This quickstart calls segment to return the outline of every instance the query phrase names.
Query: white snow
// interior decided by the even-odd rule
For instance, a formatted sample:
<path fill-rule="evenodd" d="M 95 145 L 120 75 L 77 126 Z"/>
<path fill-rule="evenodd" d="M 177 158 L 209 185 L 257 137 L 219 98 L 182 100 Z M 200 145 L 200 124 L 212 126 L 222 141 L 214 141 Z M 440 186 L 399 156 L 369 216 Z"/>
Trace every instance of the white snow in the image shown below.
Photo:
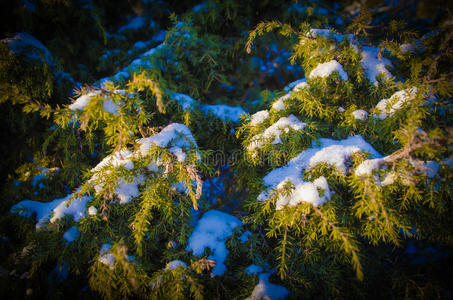
<path fill-rule="evenodd" d="M 385 119 L 387 116 L 392 115 L 398 110 L 399 110 L 405 105 L 409 103 L 416 97 L 418 90 L 416 86 L 411 88 L 402 90 L 394 93 L 391 97 L 387 99 L 383 99 L 376 105 L 376 109 L 378 109 L 380 113 L 376 116 L 381 120 Z"/>
<path fill-rule="evenodd" d="M 89 102 L 91 98 L 99 94 L 100 92 L 100 90 L 94 90 L 80 96 L 75 102 L 70 105 L 69 104 L 69 109 L 73 111 L 78 110 L 83 110 L 85 107 Z"/>
<path fill-rule="evenodd" d="M 97 208 L 93 206 L 90 206 L 88 209 L 88 215 L 92 216 L 97 214 Z"/>
<path fill-rule="evenodd" d="M 379 74 L 383 74 L 384 78 L 391 78 L 392 74 L 387 70 L 386 66 L 392 66 L 391 61 L 383 57 L 379 59 L 378 57 L 379 49 L 375 47 L 363 46 L 361 56 L 362 57 L 361 62 L 363 68 L 364 68 L 366 76 L 370 82 L 371 81 L 376 87 L 378 84 L 377 77 Z"/>
<path fill-rule="evenodd" d="M 137 141 L 140 146 L 138 151 L 134 153 L 126 149 L 115 152 L 103 159 L 97 166 L 92 169 L 93 175 L 90 180 L 90 182 L 98 181 L 94 186 L 94 188 L 97 194 L 103 191 L 104 187 L 103 176 L 108 175 L 110 171 L 101 172 L 105 167 L 110 166 L 114 168 L 124 167 L 127 170 L 133 170 L 134 166 L 132 158 L 138 158 L 147 154 L 152 145 L 163 147 L 171 146 L 169 151 L 174 154 L 179 162 L 184 162 L 186 158 L 186 154 L 182 148 L 189 149 L 193 144 L 196 148 L 196 143 L 190 131 L 184 124 L 172 123 L 163 129 L 157 134 L 151 137 L 140 139 Z M 134 175 L 131 181 L 127 180 L 122 177 L 118 178 L 114 193 L 119 200 L 120 204 L 128 203 L 140 195 L 139 186 L 145 182 L 145 178 L 143 174 Z M 159 158 L 155 162 L 148 167 L 150 171 L 158 172 Z"/>
<path fill-rule="evenodd" d="M 132 152 L 126 149 L 121 149 L 123 150 L 117 151 L 107 156 L 97 165 L 90 171 L 94 172 L 98 172 L 99 171 L 103 168 L 110 165 L 114 167 L 115 168 L 123 167 L 127 170 L 131 170 L 135 167 L 131 159 Z"/>
<path fill-rule="evenodd" d="M 202 256 L 206 248 L 210 249 L 212 253 L 208 258 L 216 261 L 216 265 L 212 270 L 211 274 L 215 276 L 218 275 L 223 275 L 226 270 L 224 262 L 228 254 L 228 251 L 225 245 L 225 240 L 232 235 L 233 229 L 243 224 L 240 220 L 235 217 L 216 210 L 207 211 L 200 220 L 189 238 L 186 251 L 193 251 L 193 255 L 198 256 Z"/>
<path fill-rule="evenodd" d="M 127 182 L 122 178 L 119 179 L 114 193 L 118 198 L 120 204 L 124 204 L 128 203 L 133 199 L 139 196 L 140 190 L 139 192 L 138 185 L 139 185 L 144 183 L 145 179 L 143 175 L 139 175 L 139 176 L 133 178 L 133 181 L 130 183 Z"/>
<path fill-rule="evenodd" d="M 275 102 L 272 104 L 272 108 L 277 111 L 280 111 L 285 110 L 285 106 L 284 101 L 285 100 L 289 99 L 291 95 L 291 93 L 289 93 L 281 97 Z"/>
<path fill-rule="evenodd" d="M 249 231 L 245 231 L 239 238 L 240 242 L 243 243 L 248 241 L 250 236 L 253 234 Z"/>
<path fill-rule="evenodd" d="M 71 200 L 69 206 L 67 206 L 69 199 L 74 196 L 71 194 L 64 198 L 56 199 L 50 202 L 42 202 L 27 200 L 22 201 L 12 206 L 10 211 L 13 213 L 17 213 L 23 216 L 28 217 L 35 213 L 37 222 L 36 229 L 43 227 L 45 222 L 48 221 L 52 223 L 61 218 L 66 214 L 73 216 L 74 221 L 78 222 L 81 218 L 85 216 L 85 212 L 86 204 L 93 198 L 89 196 L 85 196 L 79 199 L 77 198 Z"/>
<path fill-rule="evenodd" d="M 273 170 L 262 179 L 267 188 L 258 196 L 258 200 L 263 201 L 269 198 L 272 191 L 282 188 L 286 183 L 291 182 L 294 186 L 294 190 L 287 196 L 281 194 L 277 200 L 276 207 L 277 210 L 281 209 L 286 205 L 296 205 L 303 201 L 312 203 L 314 205 L 320 205 L 330 198 L 330 191 L 325 177 L 320 177 L 312 182 L 304 182 L 302 179 L 303 171 L 312 168 L 322 162 L 333 165 L 341 172 L 347 172 L 345 162 L 354 152 L 367 152 L 373 157 L 380 157 L 381 155 L 359 135 L 356 135 L 343 140 L 321 139 L 319 141 L 320 145 L 303 151 L 297 156 L 290 160 L 287 165 Z M 323 197 L 318 194 L 318 187 L 324 191 Z"/>
<path fill-rule="evenodd" d="M 262 267 L 253 264 L 249 266 L 244 270 L 244 272 L 249 275 L 256 275 L 263 272 L 263 271 Z"/>
<path fill-rule="evenodd" d="M 314 69 L 310 72 L 309 77 L 311 79 L 318 77 L 322 77 L 324 78 L 330 76 L 333 72 L 337 71 L 340 77 L 340 78 L 344 80 L 348 80 L 348 76 L 346 72 L 344 70 L 341 64 L 336 61 L 337 60 L 333 60 L 328 62 L 320 64 Z"/>
<path fill-rule="evenodd" d="M 302 79 L 297 80 L 288 84 L 283 90 L 286 92 L 288 92 L 294 89 L 295 91 L 300 90 L 303 88 L 308 87 L 307 80 L 306 78 L 302 78 Z"/>
<path fill-rule="evenodd" d="M 137 17 L 132 18 L 128 23 L 124 25 L 119 28 L 118 32 L 121 33 L 128 30 L 136 30 L 144 26 L 145 24 L 145 19 L 146 18 L 137 16 Z"/>
<path fill-rule="evenodd" d="M 116 261 L 116 257 L 109 253 L 103 254 L 106 252 L 110 251 L 111 249 L 111 245 L 109 244 L 103 244 L 101 247 L 100 252 L 100 256 L 98 259 L 100 262 L 108 266 L 112 270 L 114 269 L 114 265 Z"/>
<path fill-rule="evenodd" d="M 281 210 L 287 205 L 292 206 L 290 207 L 296 206 L 302 202 L 307 202 L 317 206 L 321 205 L 330 199 L 330 190 L 328 186 L 327 180 L 322 176 L 311 182 L 304 182 L 300 179 L 296 181 L 297 184 L 294 189 L 289 196 L 284 195 L 280 195 L 276 202 L 276 210 Z M 283 188 L 283 187 L 289 180 L 284 179 L 277 187 L 277 189 Z M 318 193 L 318 188 L 322 188 L 324 195 L 322 196 Z"/>
<path fill-rule="evenodd" d="M 368 112 L 364 111 L 366 110 L 358 109 L 360 110 L 356 110 L 352 112 L 353 115 L 355 119 L 358 119 L 364 121 L 366 120 L 368 116 Z"/>
<path fill-rule="evenodd" d="M 407 53 L 409 52 L 414 53 L 415 51 L 415 47 L 410 43 L 407 43 L 400 45 L 400 49 L 402 53 Z"/>
<path fill-rule="evenodd" d="M 189 148 L 192 146 L 197 147 L 196 141 L 195 141 L 189 128 L 182 124 L 176 123 L 172 123 L 163 129 L 157 134 L 151 137 L 139 139 L 138 143 L 140 144 L 140 153 L 145 156 L 153 144 L 160 147 L 164 147 L 172 145 L 177 147 L 184 148 Z"/>
<path fill-rule="evenodd" d="M 246 300 L 272 299 L 273 300 L 284 299 L 288 296 L 289 292 L 285 287 L 269 283 L 269 279 L 270 273 L 264 273 L 259 275 L 259 283 L 255 287 L 251 294 Z"/>
<path fill-rule="evenodd" d="M 431 178 L 436 176 L 437 175 L 440 168 L 440 163 L 435 161 L 427 161 L 424 165 L 426 169 L 425 170 L 426 177 L 427 176 Z"/>
<path fill-rule="evenodd" d="M 365 160 L 358 166 L 357 167 L 354 172 L 356 176 L 371 175 L 373 171 L 373 170 L 377 169 L 383 164 L 384 160 L 383 158 L 377 158 L 373 159 L 369 159 Z"/>
<path fill-rule="evenodd" d="M 100 177 L 102 169 L 108 166 L 112 166 L 114 168 L 124 167 L 127 170 L 131 170 L 135 167 L 131 159 L 133 154 L 132 152 L 126 149 L 121 150 L 113 153 L 104 158 L 100 163 L 91 170 L 94 173 L 90 180 L 91 181 L 98 181 Z M 132 182 L 128 182 L 123 178 L 118 178 L 118 179 L 114 194 L 119 198 L 120 204 L 124 204 L 130 202 L 131 200 L 139 195 L 139 191 L 138 186 L 144 182 L 144 176 L 140 174 L 140 175 L 134 177 Z M 100 182 L 94 186 L 95 190 L 97 194 L 103 191 L 104 185 L 101 177 L 101 182 Z M 107 171 L 104 175 L 108 175 L 111 171 Z"/>
<path fill-rule="evenodd" d="M 237 107 L 225 105 L 203 105 L 202 104 L 201 109 L 203 112 L 212 114 L 218 118 L 219 118 L 225 121 L 229 121 L 237 123 L 240 122 L 240 117 L 243 115 L 247 115 L 243 108 L 236 106 Z"/>
<path fill-rule="evenodd" d="M 141 41 L 137 41 L 136 44 L 135 42 L 133 47 L 138 49 L 142 49 L 147 47 L 147 44 L 145 42 Z"/>
<path fill-rule="evenodd" d="M 53 57 L 49 51 L 41 42 L 31 35 L 25 32 L 21 33 L 16 33 L 14 37 L 1 40 L 1 42 L 7 44 L 10 50 L 15 53 L 24 55 L 31 59 L 37 60 L 41 60 L 42 56 L 44 58 L 46 63 L 53 66 L 54 62 Z"/>
<path fill-rule="evenodd" d="M 385 186 L 390 185 L 394 183 L 397 177 L 396 173 L 392 172 L 390 173 L 389 173 L 385 176 L 384 180 L 381 181 L 381 186 Z"/>
<path fill-rule="evenodd" d="M 453 158 L 445 158 L 443 159 L 442 160 L 442 164 L 443 164 L 451 168 L 453 168 Z"/>
<path fill-rule="evenodd" d="M 103 102 L 103 107 L 104 111 L 117 115 L 119 114 L 118 111 L 119 107 L 110 99 L 107 100 Z"/>
<path fill-rule="evenodd" d="M 80 233 L 78 229 L 78 228 L 73 226 L 73 227 L 70 228 L 64 233 L 63 238 L 69 243 L 74 241 L 75 240 L 76 240 Z"/>
<path fill-rule="evenodd" d="M 269 127 L 261 133 L 252 137 L 251 142 L 247 147 L 248 151 L 253 152 L 258 148 L 262 147 L 263 144 L 269 139 L 273 138 L 272 144 L 277 144 L 282 142 L 280 137 L 283 131 L 287 133 L 290 128 L 294 130 L 302 130 L 306 125 L 306 123 L 303 123 L 292 114 L 290 116 L 281 118 L 275 123 Z"/>
<path fill-rule="evenodd" d="M 179 267 L 181 267 L 185 269 L 187 268 L 187 266 L 185 262 L 178 260 L 174 260 L 167 263 L 165 270 L 173 270 Z"/>
<path fill-rule="evenodd" d="M 179 147 L 178 147 L 174 146 L 176 147 L 172 147 L 168 150 L 176 156 L 178 161 L 180 162 L 184 162 L 186 157 L 186 155 L 183 150 Z"/>
<path fill-rule="evenodd" d="M 53 209 L 53 214 L 50 220 L 51 224 L 52 223 L 59 219 L 63 218 L 65 215 L 69 215 L 73 216 L 74 221 L 77 222 L 82 218 L 85 217 L 85 213 L 86 205 L 92 198 L 91 196 L 86 196 L 79 198 L 75 198 L 70 201 L 69 206 L 68 203 L 69 199 L 73 197 L 73 194 L 71 194 L 65 198 L 63 198 L 61 202 Z"/>
<path fill-rule="evenodd" d="M 300 91 L 305 88 L 309 88 L 309 86 L 307 82 L 306 81 L 303 81 L 299 82 L 294 86 L 293 91 Z"/>
<path fill-rule="evenodd" d="M 170 99 L 177 101 L 184 111 L 191 110 L 198 104 L 193 98 L 187 95 L 170 91 L 169 94 Z"/>
<path fill-rule="evenodd" d="M 261 123 L 266 119 L 269 117 L 269 112 L 266 110 L 262 110 L 257 112 L 251 116 L 251 125 L 257 125 Z"/>

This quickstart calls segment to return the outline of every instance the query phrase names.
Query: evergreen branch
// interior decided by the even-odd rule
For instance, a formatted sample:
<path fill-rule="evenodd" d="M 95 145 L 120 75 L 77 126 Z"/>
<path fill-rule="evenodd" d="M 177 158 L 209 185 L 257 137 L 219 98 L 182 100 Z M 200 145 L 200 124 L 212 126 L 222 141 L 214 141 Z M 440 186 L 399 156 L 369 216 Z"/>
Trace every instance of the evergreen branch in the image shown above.
<path fill-rule="evenodd" d="M 356 246 L 354 246 L 348 238 L 345 232 L 344 232 L 331 221 L 328 218 L 320 209 L 315 206 L 312 206 L 315 212 L 331 227 L 334 239 L 338 237 L 336 236 L 340 236 L 340 238 L 343 243 L 344 249 L 346 253 L 352 255 L 352 261 L 356 274 L 357 278 L 362 281 L 364 277 L 363 271 L 362 270 L 362 266 L 359 257 Z"/>
<path fill-rule="evenodd" d="M 260 84 L 261 84 L 265 77 L 268 72 L 274 64 L 276 59 L 277 59 L 281 52 L 282 48 L 279 48 L 279 49 L 272 59 L 270 63 L 264 72 L 261 72 L 261 73 L 258 79 L 251 82 L 250 82 L 248 87 L 242 96 L 240 102 L 243 104 L 248 94 L 254 87 L 259 85 Z"/>

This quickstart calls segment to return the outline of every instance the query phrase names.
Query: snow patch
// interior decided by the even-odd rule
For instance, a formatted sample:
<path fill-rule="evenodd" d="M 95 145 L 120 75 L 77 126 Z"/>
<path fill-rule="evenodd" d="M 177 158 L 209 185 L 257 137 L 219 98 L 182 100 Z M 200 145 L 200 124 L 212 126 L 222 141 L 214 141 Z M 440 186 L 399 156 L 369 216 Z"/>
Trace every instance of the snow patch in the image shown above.
<path fill-rule="evenodd" d="M 179 268 L 177 267 L 181 267 L 185 269 L 187 268 L 187 266 L 185 262 L 178 260 L 174 260 L 167 263 L 165 270 L 173 270 Z"/>
<path fill-rule="evenodd" d="M 248 241 L 250 236 L 253 234 L 249 231 L 247 231 L 243 233 L 239 238 L 240 242 L 243 243 Z"/>
<path fill-rule="evenodd" d="M 373 171 L 373 170 L 377 169 L 384 163 L 384 159 L 382 158 L 378 158 L 374 159 L 368 159 L 364 161 L 358 166 L 357 167 L 354 172 L 356 176 L 371 175 Z"/>
<path fill-rule="evenodd" d="M 274 299 L 272 300 L 285 299 L 289 295 L 289 291 L 285 287 L 273 284 L 269 282 L 269 278 L 270 274 L 268 273 L 264 273 L 259 276 L 259 283 L 255 287 L 251 295 L 245 300 Z"/>
<path fill-rule="evenodd" d="M 170 99 L 177 101 L 184 111 L 190 110 L 191 111 L 198 103 L 191 97 L 187 95 L 170 91 L 169 94 Z"/>
<path fill-rule="evenodd" d="M 373 157 L 381 157 L 381 155 L 359 135 L 356 135 L 343 140 L 319 139 L 320 146 L 311 148 L 303 151 L 297 156 L 290 160 L 287 165 L 273 170 L 264 177 L 263 181 L 267 188 L 258 196 L 258 200 L 263 201 L 269 198 L 272 191 L 283 188 L 287 183 L 291 183 L 295 188 L 287 195 L 279 195 L 276 204 L 277 211 L 287 205 L 293 206 L 298 204 L 303 201 L 312 203 L 314 205 L 320 205 L 329 199 L 331 194 L 325 177 L 320 177 L 312 182 L 306 182 L 302 180 L 304 170 L 312 168 L 322 162 L 335 166 L 341 172 L 346 172 L 345 162 L 354 152 L 368 152 Z M 319 188 L 323 191 L 323 196 L 319 195 Z"/>
<path fill-rule="evenodd" d="M 189 238 L 186 251 L 193 251 L 193 255 L 198 256 L 202 256 L 206 248 L 209 248 L 213 254 L 208 257 L 208 259 L 212 259 L 216 261 L 216 265 L 212 270 L 211 274 L 215 276 L 219 275 L 223 275 L 226 270 L 224 262 L 229 252 L 228 251 L 225 245 L 225 240 L 232 235 L 233 229 L 243 224 L 240 220 L 235 217 L 216 210 L 207 211 L 200 220 Z"/>
<path fill-rule="evenodd" d="M 263 110 L 257 112 L 251 116 L 251 120 L 250 124 L 252 125 L 256 125 L 260 124 L 266 119 L 269 117 L 269 113 L 267 110 Z"/>
<path fill-rule="evenodd" d="M 324 78 L 330 76 L 333 72 L 337 71 L 340 77 L 340 78 L 344 80 L 348 80 L 348 76 L 346 72 L 344 70 L 341 64 L 336 61 L 337 60 L 333 60 L 328 62 L 320 64 L 314 69 L 310 72 L 309 77 L 311 79 L 318 77 L 320 77 Z"/>
<path fill-rule="evenodd" d="M 376 109 L 378 109 L 380 113 L 376 116 L 381 120 L 385 119 L 387 116 L 392 115 L 398 110 L 399 110 L 406 104 L 413 100 L 416 96 L 418 90 L 416 86 L 411 88 L 402 90 L 395 93 L 388 99 L 383 99 L 376 105 Z"/>
<path fill-rule="evenodd" d="M 202 104 L 201 109 L 203 112 L 212 114 L 218 118 L 219 118 L 225 121 L 229 121 L 237 123 L 240 122 L 240 117 L 243 115 L 247 115 L 243 108 L 236 106 L 236 107 L 225 105 L 203 105 Z"/>
<path fill-rule="evenodd" d="M 306 123 L 303 123 L 292 114 L 290 116 L 281 118 L 275 123 L 269 127 L 263 132 L 259 134 L 252 137 L 251 142 L 247 147 L 248 151 L 253 152 L 262 147 L 265 142 L 273 137 L 273 141 L 272 144 L 277 144 L 282 142 L 280 137 L 283 130 L 286 134 L 290 128 L 294 130 L 302 130 L 306 125 Z"/>
<path fill-rule="evenodd" d="M 88 209 L 88 215 L 92 216 L 97 214 L 97 208 L 93 206 L 90 206 Z"/>
<path fill-rule="evenodd" d="M 68 243 L 72 242 L 76 240 L 80 233 L 78 229 L 79 228 L 72 226 L 74 227 L 69 228 L 64 234 L 63 237 Z"/>
<path fill-rule="evenodd" d="M 249 275 L 256 275 L 263 272 L 263 271 L 262 267 L 253 264 L 249 266 L 244 270 L 244 272 Z"/>
<path fill-rule="evenodd" d="M 90 196 L 84 196 L 80 198 L 72 199 L 68 205 L 69 200 L 75 195 L 71 194 L 64 198 L 54 200 L 50 202 L 42 202 L 27 200 L 22 201 L 12 206 L 10 211 L 26 217 L 31 217 L 31 215 L 35 213 L 37 222 L 36 229 L 43 227 L 45 222 L 48 221 L 52 223 L 59 219 L 63 218 L 66 214 L 72 216 L 75 222 L 78 222 L 81 218 L 85 216 L 85 212 L 86 204 L 93 198 Z"/>
<path fill-rule="evenodd" d="M 361 120 L 364 121 L 366 120 L 368 116 L 368 112 L 367 112 L 364 110 L 358 109 L 360 110 L 356 110 L 352 112 L 353 115 L 355 119 Z"/>
<path fill-rule="evenodd" d="M 380 59 L 378 56 L 379 52 L 379 48 L 375 47 L 363 46 L 361 56 L 362 57 L 361 62 L 363 68 L 364 68 L 366 76 L 376 87 L 378 84 L 377 78 L 379 74 L 383 74 L 384 78 L 391 78 L 392 74 L 387 70 L 386 66 L 393 66 L 390 60 L 386 58 L 381 57 Z"/>
<path fill-rule="evenodd" d="M 118 29 L 118 32 L 121 33 L 125 31 L 132 30 L 136 30 L 143 27 L 145 24 L 145 19 L 146 18 L 137 16 L 137 17 L 132 18 L 128 23 L 122 26 Z"/>
<path fill-rule="evenodd" d="M 110 253 L 106 253 L 104 252 L 109 252 L 111 249 L 111 245 L 109 244 L 103 244 L 101 247 L 98 260 L 102 263 L 108 266 L 112 270 L 114 269 L 114 265 L 116 261 L 116 257 L 114 256 Z"/>
<path fill-rule="evenodd" d="M 7 44 L 9 48 L 12 52 L 17 54 L 24 55 L 28 58 L 34 60 L 41 60 L 43 57 L 46 63 L 52 66 L 54 65 L 54 61 L 52 56 L 48 49 L 37 39 L 31 35 L 25 32 L 16 33 L 14 37 L 7 38 L 0 41 Z"/>
<path fill-rule="evenodd" d="M 139 150 L 142 155 L 146 155 L 153 144 L 160 147 L 166 147 L 171 145 L 182 148 L 190 148 L 193 144 L 193 146 L 197 147 L 196 141 L 195 141 L 189 128 L 182 124 L 176 123 L 172 123 L 163 129 L 157 134 L 151 137 L 141 139 L 137 142 L 141 145 Z"/>
<path fill-rule="evenodd" d="M 75 102 L 70 105 L 69 104 L 69 109 L 73 111 L 78 110 L 83 110 L 85 107 L 90 101 L 91 97 L 94 97 L 100 93 L 100 90 L 94 90 L 96 91 L 91 91 L 85 94 L 82 94 Z"/>

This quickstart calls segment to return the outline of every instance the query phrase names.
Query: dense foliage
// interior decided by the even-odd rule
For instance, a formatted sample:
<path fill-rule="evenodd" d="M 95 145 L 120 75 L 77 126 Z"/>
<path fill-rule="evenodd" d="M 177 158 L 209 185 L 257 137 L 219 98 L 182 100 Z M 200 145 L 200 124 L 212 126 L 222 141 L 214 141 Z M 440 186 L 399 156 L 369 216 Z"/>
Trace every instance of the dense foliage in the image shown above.
<path fill-rule="evenodd" d="M 415 1 L 231 1 L 207 0 L 201 3 L 169 1 L 121 1 L 17 0 L 3 4 L 2 14 L 10 13 L 17 21 L 3 25 L 0 46 L 0 102 L 2 127 L 0 289 L 10 298 L 39 298 L 268 299 L 450 298 L 452 294 L 452 187 L 453 149 L 452 98 L 453 26 L 450 7 Z"/>

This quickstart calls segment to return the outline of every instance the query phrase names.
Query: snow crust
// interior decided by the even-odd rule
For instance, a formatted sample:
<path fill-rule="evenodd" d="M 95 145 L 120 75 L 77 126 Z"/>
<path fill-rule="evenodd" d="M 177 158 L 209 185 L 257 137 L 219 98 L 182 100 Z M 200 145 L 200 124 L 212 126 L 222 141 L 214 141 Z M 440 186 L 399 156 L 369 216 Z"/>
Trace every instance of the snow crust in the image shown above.
<path fill-rule="evenodd" d="M 233 229 L 243 224 L 238 218 L 216 210 L 210 210 L 203 215 L 203 217 L 199 220 L 188 241 L 188 245 L 185 251 L 193 251 L 193 255 L 198 256 L 202 256 L 206 248 L 210 249 L 212 253 L 208 258 L 216 261 L 216 264 L 211 273 L 214 276 L 223 275 L 226 270 L 224 262 L 229 252 L 225 245 L 225 240 L 232 235 Z"/>
<path fill-rule="evenodd" d="M 413 44 L 409 43 L 405 43 L 405 44 L 400 45 L 400 49 L 402 53 L 406 53 L 410 52 L 413 53 L 415 52 L 415 46 L 414 48 Z"/>
<path fill-rule="evenodd" d="M 308 88 L 310 86 L 307 84 L 307 80 L 306 78 L 302 78 L 288 84 L 283 90 L 287 92 L 288 92 L 292 90 L 298 91 L 304 88 Z"/>
<path fill-rule="evenodd" d="M 256 275 L 263 272 L 263 271 L 262 267 L 253 264 L 249 266 L 244 270 L 244 272 L 249 275 Z"/>
<path fill-rule="evenodd" d="M 192 146 L 197 147 L 196 141 L 195 141 L 189 128 L 182 124 L 176 123 L 172 123 L 167 126 L 160 132 L 152 137 L 144 138 L 140 139 L 138 142 L 140 145 L 140 153 L 145 156 L 153 144 L 160 147 L 166 147 L 171 145 L 175 147 L 185 148 L 189 148 Z"/>
<path fill-rule="evenodd" d="M 75 195 L 71 194 L 64 198 L 54 200 L 50 202 L 42 202 L 29 200 L 25 200 L 18 203 L 11 207 L 10 211 L 26 217 L 31 217 L 32 214 L 36 214 L 36 218 L 37 222 L 36 227 L 37 230 L 43 227 L 46 222 L 54 223 L 57 220 L 62 218 L 66 215 L 71 215 L 76 223 L 83 217 L 85 217 L 85 211 L 86 205 L 93 197 L 88 196 L 72 199 L 68 206 L 69 199 Z"/>
<path fill-rule="evenodd" d="M 73 227 L 70 228 L 64 233 L 63 238 L 69 243 L 75 241 L 80 234 L 78 228 L 73 226 Z"/>
<path fill-rule="evenodd" d="M 249 231 L 245 231 L 239 238 L 240 242 L 243 243 L 248 241 L 250 236 L 253 234 Z"/>
<path fill-rule="evenodd" d="M 130 171 L 134 169 L 133 158 L 138 158 L 147 154 L 150 148 L 154 145 L 163 148 L 169 146 L 169 151 L 174 154 L 179 162 L 184 162 L 186 158 L 186 154 L 182 148 L 189 149 L 193 146 L 197 146 L 191 132 L 185 125 L 177 123 L 172 123 L 164 128 L 156 135 L 146 138 L 142 138 L 137 141 L 140 146 L 138 151 L 134 153 L 126 149 L 121 150 L 113 153 L 104 158 L 99 164 L 92 169 L 93 175 L 89 182 L 94 182 L 99 181 L 93 186 L 97 194 L 102 192 L 104 188 L 104 183 L 102 178 L 110 173 L 110 169 L 102 172 L 104 168 L 111 166 L 114 168 L 123 168 Z M 128 203 L 140 195 L 139 186 L 145 182 L 145 176 L 141 174 L 133 176 L 132 180 L 127 180 L 123 177 L 118 178 L 114 194 L 118 197 L 120 205 Z M 149 171 L 158 171 L 159 160 L 156 163 L 149 166 Z M 182 184 L 182 188 L 176 188 L 180 191 L 187 191 Z"/>
<path fill-rule="evenodd" d="M 263 121 L 269 117 L 269 112 L 266 110 L 262 110 L 257 112 L 251 116 L 251 125 L 257 125 L 262 123 Z"/>
<path fill-rule="evenodd" d="M 381 158 L 376 158 L 374 159 L 368 159 L 363 161 L 355 170 L 355 175 L 358 176 L 368 175 L 372 174 L 373 170 L 377 169 L 381 166 L 385 159 Z"/>
<path fill-rule="evenodd" d="M 70 105 L 69 104 L 69 109 L 73 111 L 78 110 L 83 110 L 90 101 L 91 97 L 94 97 L 100 93 L 99 89 L 94 91 L 91 91 L 87 93 L 82 95 L 78 98 L 77 98 L 75 102 Z"/>
<path fill-rule="evenodd" d="M 121 33 L 125 31 L 132 30 L 136 30 L 142 28 L 145 24 L 145 19 L 146 18 L 137 16 L 137 17 L 132 18 L 128 23 L 124 25 L 119 28 L 118 32 Z"/>
<path fill-rule="evenodd" d="M 210 113 L 219 118 L 225 121 L 229 121 L 237 123 L 240 122 L 240 117 L 243 115 L 247 115 L 243 108 L 237 106 L 219 105 L 202 105 L 201 110 L 206 113 Z"/>
<path fill-rule="evenodd" d="M 361 120 L 364 121 L 366 120 L 368 116 L 368 112 L 367 112 L 364 110 L 358 109 L 360 110 L 356 110 L 352 112 L 353 115 L 355 119 Z"/>
<path fill-rule="evenodd" d="M 263 132 L 253 137 L 251 143 L 247 147 L 248 151 L 253 152 L 262 147 L 265 142 L 273 137 L 272 144 L 277 144 L 282 142 L 280 137 L 283 132 L 288 133 L 290 128 L 294 130 L 302 130 L 306 125 L 306 123 L 302 123 L 298 118 L 291 114 L 290 116 L 281 118 L 275 123 L 269 127 Z"/>
<path fill-rule="evenodd" d="M 277 111 L 280 111 L 285 110 L 285 106 L 284 101 L 285 100 L 289 99 L 291 95 L 290 93 L 287 94 L 281 97 L 275 102 L 272 104 L 272 108 Z"/>
<path fill-rule="evenodd" d="M 100 257 L 98 259 L 100 262 L 108 266 L 112 270 L 114 269 L 114 265 L 116 261 L 116 257 L 114 256 L 110 253 L 104 253 L 111 250 L 111 244 L 106 243 L 101 246 L 100 253 L 99 252 Z"/>
<path fill-rule="evenodd" d="M 120 113 L 118 113 L 119 107 L 110 99 L 103 101 L 103 107 L 104 111 L 117 115 Z"/>
<path fill-rule="evenodd" d="M 303 78 L 292 82 L 285 87 L 283 90 L 289 92 L 285 95 L 284 95 L 272 104 L 272 108 L 276 111 L 281 111 L 286 109 L 284 101 L 285 101 L 293 97 L 294 93 L 300 91 L 305 88 L 309 89 L 309 86 L 306 78 Z"/>
<path fill-rule="evenodd" d="M 411 88 L 402 90 L 394 93 L 391 97 L 387 99 L 383 99 L 376 105 L 376 109 L 378 109 L 380 113 L 376 116 L 381 120 L 385 119 L 388 116 L 392 115 L 403 107 L 403 105 L 410 103 L 416 96 L 418 90 L 416 86 Z"/>
<path fill-rule="evenodd" d="M 54 65 L 54 61 L 52 56 L 48 49 L 37 39 L 31 35 L 25 32 L 17 33 L 16 32 L 15 36 L 1 40 L 1 42 L 7 44 L 10 50 L 14 53 L 24 55 L 29 58 L 35 60 L 40 60 L 44 57 L 45 62 L 50 65 Z"/>
<path fill-rule="evenodd" d="M 177 93 L 172 91 L 170 91 L 169 94 L 170 99 L 177 101 L 184 111 L 190 110 L 190 111 L 194 109 L 197 105 L 198 103 L 191 97 L 187 95 L 181 93 Z"/>
<path fill-rule="evenodd" d="M 187 266 L 185 262 L 178 260 L 174 260 L 167 263 L 165 270 L 173 270 L 179 267 L 181 267 L 185 269 L 187 268 Z"/>
<path fill-rule="evenodd" d="M 323 78 L 330 76 L 335 71 L 339 73 L 340 78 L 344 80 L 348 80 L 348 76 L 346 72 L 344 70 L 341 64 L 336 61 L 337 60 L 333 60 L 328 62 L 320 64 L 314 69 L 310 72 L 309 77 L 310 78 L 322 77 Z"/>
<path fill-rule="evenodd" d="M 393 65 L 389 59 L 383 57 L 379 59 L 378 57 L 379 49 L 378 47 L 363 46 L 361 56 L 362 57 L 361 62 L 363 68 L 364 68 L 366 76 L 370 82 L 371 81 L 376 87 L 378 84 L 377 77 L 379 74 L 383 74 L 384 78 L 391 78 L 392 74 L 386 68 Z"/>
<path fill-rule="evenodd" d="M 97 214 L 97 208 L 93 206 L 90 206 L 88 209 L 88 215 L 92 216 Z"/>
<path fill-rule="evenodd" d="M 320 145 L 303 151 L 297 156 L 290 160 L 287 165 L 273 170 L 264 177 L 263 181 L 267 188 L 258 196 L 258 200 L 263 201 L 269 198 L 272 191 L 283 188 L 286 184 L 290 183 L 295 187 L 289 195 L 280 194 L 276 203 L 276 210 L 280 210 L 287 205 L 293 206 L 302 202 L 302 201 L 311 203 L 316 206 L 320 205 L 330 199 L 330 190 L 326 179 L 322 176 L 311 182 L 306 182 L 302 180 L 304 170 L 309 169 L 322 162 L 333 165 L 341 172 L 347 172 L 345 164 L 346 160 L 355 152 L 368 152 L 373 157 L 382 157 L 379 153 L 359 135 L 356 135 L 343 140 L 320 139 Z M 323 189 L 323 196 L 319 195 L 318 188 Z"/>
<path fill-rule="evenodd" d="M 274 299 L 272 300 L 285 299 L 289 295 L 289 291 L 285 287 L 273 284 L 269 282 L 269 278 L 270 274 L 268 273 L 264 273 L 259 275 L 259 283 L 255 287 L 251 295 L 245 300 Z"/>

